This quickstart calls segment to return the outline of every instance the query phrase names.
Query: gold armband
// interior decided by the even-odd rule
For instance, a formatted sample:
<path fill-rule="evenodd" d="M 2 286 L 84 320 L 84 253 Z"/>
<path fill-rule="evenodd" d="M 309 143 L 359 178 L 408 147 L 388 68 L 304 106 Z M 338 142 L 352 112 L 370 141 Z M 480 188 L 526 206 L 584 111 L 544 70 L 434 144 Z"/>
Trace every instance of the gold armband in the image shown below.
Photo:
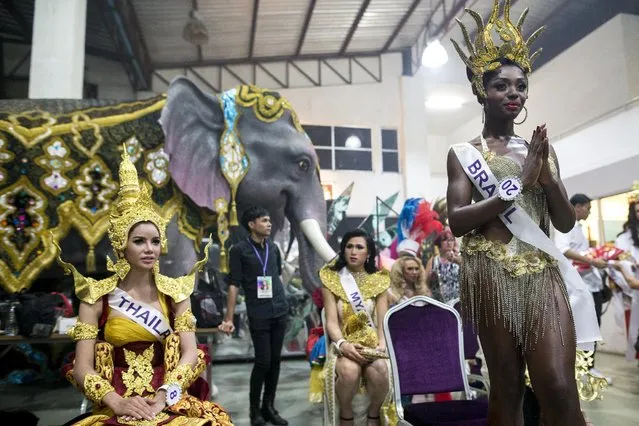
<path fill-rule="evenodd" d="M 97 326 L 82 322 L 78 321 L 75 326 L 71 327 L 67 332 L 68 335 L 72 337 L 74 341 L 85 340 L 92 340 L 97 338 L 99 331 Z"/>
<path fill-rule="evenodd" d="M 189 364 L 180 364 L 174 369 L 166 373 L 164 379 L 164 384 L 172 384 L 174 383 L 179 384 L 182 390 L 186 390 L 192 383 L 197 377 L 194 371 Z"/>
<path fill-rule="evenodd" d="M 190 308 L 175 318 L 174 323 L 174 332 L 196 332 L 196 319 L 192 312 Z"/>
<path fill-rule="evenodd" d="M 92 401 L 96 403 L 100 403 L 107 394 L 112 391 L 115 391 L 114 387 L 108 381 L 101 377 L 97 375 L 91 374 L 86 374 L 84 382 L 84 393 L 87 398 Z"/>

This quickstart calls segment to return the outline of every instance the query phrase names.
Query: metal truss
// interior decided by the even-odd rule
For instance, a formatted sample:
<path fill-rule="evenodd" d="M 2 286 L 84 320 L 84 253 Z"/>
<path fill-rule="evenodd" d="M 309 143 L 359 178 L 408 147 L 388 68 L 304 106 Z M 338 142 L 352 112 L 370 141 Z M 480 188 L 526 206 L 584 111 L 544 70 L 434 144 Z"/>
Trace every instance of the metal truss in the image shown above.
<path fill-rule="evenodd" d="M 214 93 L 219 93 L 227 88 L 240 84 L 252 84 L 273 89 L 284 89 L 300 87 L 315 87 L 375 83 L 382 83 L 382 59 L 380 53 L 372 55 L 364 56 L 351 56 L 340 58 L 323 57 L 319 56 L 314 59 L 267 61 L 232 64 L 221 64 L 198 67 L 193 66 L 173 69 L 172 70 L 160 69 L 154 71 L 153 75 L 168 88 L 170 79 L 179 74 L 190 77 L 197 83 Z M 165 91 L 165 86 L 160 90 L 154 87 L 154 91 Z"/>

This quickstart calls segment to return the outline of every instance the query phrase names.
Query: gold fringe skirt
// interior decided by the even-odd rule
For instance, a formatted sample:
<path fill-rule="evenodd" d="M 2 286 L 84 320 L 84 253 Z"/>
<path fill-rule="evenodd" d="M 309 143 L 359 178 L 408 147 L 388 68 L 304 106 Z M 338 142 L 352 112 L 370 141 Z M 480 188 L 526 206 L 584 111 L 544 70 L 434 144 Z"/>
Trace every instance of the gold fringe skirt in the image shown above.
<path fill-rule="evenodd" d="M 552 331 L 558 326 L 563 341 L 564 336 L 559 321 L 559 301 L 555 296 L 555 285 L 559 286 L 567 303 L 568 299 L 567 291 L 555 259 L 535 248 L 513 238 L 509 244 L 487 240 L 481 234 L 464 237 L 462 249 L 463 257 L 460 273 L 460 297 L 462 305 L 462 315 L 466 321 L 471 321 L 476 327 L 483 322 L 488 327 L 501 321 L 514 337 L 518 346 L 524 351 L 533 350 L 537 342 L 542 336 L 549 320 Z"/>

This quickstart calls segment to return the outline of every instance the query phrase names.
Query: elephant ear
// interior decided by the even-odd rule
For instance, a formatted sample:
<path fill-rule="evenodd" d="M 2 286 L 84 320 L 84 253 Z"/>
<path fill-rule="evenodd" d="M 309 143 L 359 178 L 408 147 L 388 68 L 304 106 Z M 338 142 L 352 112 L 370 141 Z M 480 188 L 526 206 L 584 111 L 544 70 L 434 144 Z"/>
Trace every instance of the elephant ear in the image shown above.
<path fill-rule="evenodd" d="M 199 206 L 214 210 L 214 200 L 220 197 L 230 200 L 230 187 L 221 173 L 219 158 L 219 141 L 224 129 L 224 118 L 219 98 L 206 94 L 185 77 L 176 77 L 168 87 L 167 100 L 161 114 L 160 123 L 165 135 L 165 152 L 170 156 L 169 169 L 175 184 Z"/>

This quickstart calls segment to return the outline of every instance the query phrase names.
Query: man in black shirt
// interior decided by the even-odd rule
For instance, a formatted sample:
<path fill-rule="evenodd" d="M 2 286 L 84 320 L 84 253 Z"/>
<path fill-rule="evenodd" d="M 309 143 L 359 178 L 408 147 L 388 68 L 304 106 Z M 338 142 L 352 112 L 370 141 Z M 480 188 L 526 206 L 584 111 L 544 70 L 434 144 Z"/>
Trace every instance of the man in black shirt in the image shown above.
<path fill-rule="evenodd" d="M 223 332 L 232 333 L 234 329 L 233 318 L 239 285 L 244 289 L 250 331 L 255 353 L 255 361 L 250 379 L 250 417 L 252 426 L 266 425 L 266 420 L 275 425 L 289 425 L 274 408 L 275 393 L 279 376 L 281 355 L 287 323 L 287 315 L 288 309 L 284 287 L 280 277 L 282 269 L 281 255 L 276 245 L 268 239 L 271 233 L 271 223 L 268 211 L 260 207 L 249 207 L 242 216 L 242 224 L 250 233 L 250 237 L 235 244 L 230 251 L 230 267 L 227 310 L 225 318 L 220 328 Z M 264 384 L 264 395 L 260 411 L 260 398 Z"/>

